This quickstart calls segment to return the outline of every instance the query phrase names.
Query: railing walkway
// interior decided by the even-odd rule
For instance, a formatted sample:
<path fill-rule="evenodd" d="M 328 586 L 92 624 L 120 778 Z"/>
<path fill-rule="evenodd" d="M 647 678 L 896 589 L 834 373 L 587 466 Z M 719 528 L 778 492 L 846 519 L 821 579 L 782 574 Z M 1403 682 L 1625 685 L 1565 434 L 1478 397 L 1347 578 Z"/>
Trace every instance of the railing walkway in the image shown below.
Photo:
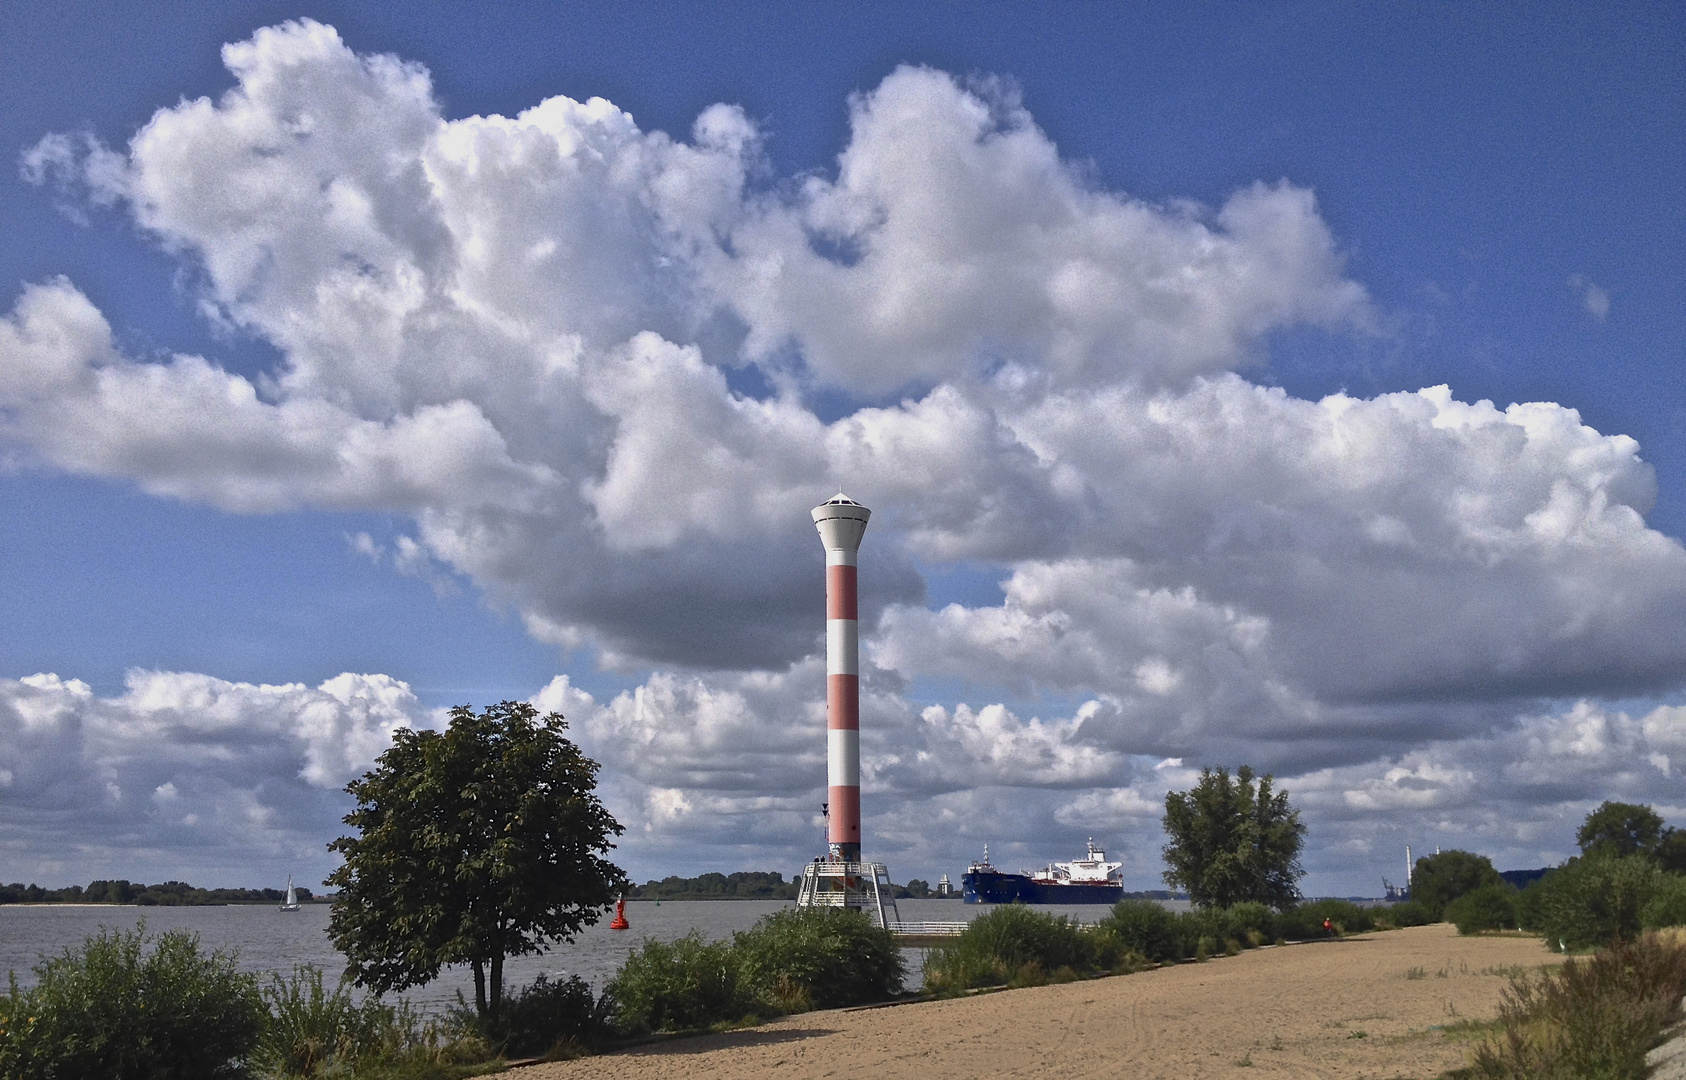
<path fill-rule="evenodd" d="M 921 922 L 894 922 L 889 924 L 888 928 L 892 934 L 898 937 L 913 937 L 950 938 L 960 936 L 970 924 L 966 921 L 923 921 Z"/>

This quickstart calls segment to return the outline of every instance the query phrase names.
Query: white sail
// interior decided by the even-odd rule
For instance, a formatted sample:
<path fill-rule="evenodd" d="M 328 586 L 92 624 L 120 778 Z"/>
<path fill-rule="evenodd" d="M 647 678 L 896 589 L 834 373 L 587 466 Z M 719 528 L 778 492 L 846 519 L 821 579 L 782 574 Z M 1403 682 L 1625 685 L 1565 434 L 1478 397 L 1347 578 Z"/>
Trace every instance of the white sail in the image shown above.
<path fill-rule="evenodd" d="M 300 910 L 300 906 L 297 896 L 297 892 L 290 874 L 288 881 L 285 903 L 280 910 L 285 912 L 290 911 L 296 911 Z"/>

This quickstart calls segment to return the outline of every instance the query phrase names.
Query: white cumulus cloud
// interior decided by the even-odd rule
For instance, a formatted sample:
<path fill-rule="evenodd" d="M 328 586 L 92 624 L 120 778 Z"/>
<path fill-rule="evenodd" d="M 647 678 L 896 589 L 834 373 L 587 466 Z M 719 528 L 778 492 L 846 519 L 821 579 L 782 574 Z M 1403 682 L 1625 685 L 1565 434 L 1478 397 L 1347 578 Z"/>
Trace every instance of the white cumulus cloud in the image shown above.
<path fill-rule="evenodd" d="M 1682 754 L 1662 720 L 1615 721 L 1599 701 L 1678 693 L 1686 670 L 1686 549 L 1645 524 L 1656 484 L 1633 439 L 1591 429 L 1565 404 L 1461 402 L 1451 387 L 1310 401 L 1248 381 L 1282 328 L 1367 336 L 1381 323 L 1309 188 L 1267 177 L 1213 206 L 1136 199 L 1065 158 L 1008 84 L 904 66 L 850 102 L 849 139 L 826 174 L 771 177 L 755 119 L 724 104 L 703 110 L 686 139 L 643 130 L 612 102 L 550 97 L 512 116 L 447 117 L 419 63 L 354 53 L 331 27 L 302 19 L 224 47 L 228 91 L 163 107 L 120 149 L 85 135 L 48 134 L 23 157 L 23 175 L 75 206 L 117 206 L 187 270 L 206 316 L 273 344 L 276 367 L 247 377 L 200 356 L 129 356 L 96 304 L 64 277 L 27 284 L 0 323 L 0 438 L 8 457 L 237 512 L 380 510 L 412 520 L 391 552 L 359 533 L 354 550 L 446 591 L 463 582 L 516 609 L 532 633 L 638 676 L 602 703 L 562 680 L 543 690 L 605 764 L 605 792 L 657 850 L 803 850 L 822 781 L 819 553 L 805 510 L 840 485 L 875 509 L 863 556 L 864 775 L 873 799 L 922 821 L 1006 813 L 1022 836 L 1061 837 L 1087 816 L 1135 828 L 1172 782 L 1155 761 L 1256 763 L 1299 780 L 1326 814 L 1448 813 L 1491 790 L 1493 770 L 1435 756 L 1465 737 L 1516 755 L 1503 781 L 1555 807 L 1600 776 L 1666 778 Z M 48 677 L 7 684 L 6 806 L 169 804 L 200 833 L 259 820 L 258 836 L 290 834 L 267 776 L 309 802 L 373 759 L 391 726 L 421 716 L 402 684 L 349 675 L 317 687 L 243 687 L 200 675 L 139 675 L 117 700 Z M 918 566 L 996 567 L 1003 601 L 931 609 Z M 133 760 L 195 763 L 130 770 L 116 731 L 145 731 L 161 749 Z M 874 824 L 886 844 L 936 857 L 888 808 Z M 1571 283 L 1594 318 L 1608 314 L 1609 295 L 1584 279 Z M 58 746 L 86 765 L 60 774 L 42 763 Z M 1562 743 L 1551 755 L 1499 730 Z M 1578 700 L 1606 726 L 1582 732 Z"/>

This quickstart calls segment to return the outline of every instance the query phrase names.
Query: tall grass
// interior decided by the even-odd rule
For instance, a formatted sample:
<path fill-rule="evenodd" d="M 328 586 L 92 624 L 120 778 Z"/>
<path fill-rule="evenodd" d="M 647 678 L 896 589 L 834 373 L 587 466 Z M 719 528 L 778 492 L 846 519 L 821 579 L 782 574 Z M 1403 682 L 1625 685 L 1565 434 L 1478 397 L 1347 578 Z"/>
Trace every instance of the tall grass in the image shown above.
<path fill-rule="evenodd" d="M 423 1020 L 405 1004 L 389 1005 L 372 996 L 358 1001 L 344 984 L 327 989 L 320 969 L 307 965 L 296 968 L 289 977 L 274 976 L 262 995 L 270 1016 L 261 1042 L 252 1059 L 263 1075 L 283 1080 L 329 1077 L 363 1080 L 402 1079 L 431 1080 L 461 1076 L 477 1071 L 475 1066 L 496 1059 L 496 1048 L 476 1032 L 457 1024 Z"/>
<path fill-rule="evenodd" d="M 1616 944 L 1584 960 L 1570 959 L 1554 974 L 1513 978 L 1501 1004 L 1500 1031 L 1475 1049 L 1467 1076 L 1489 1080 L 1638 1080 L 1646 1074 L 1644 1056 L 1660 1032 L 1676 1017 L 1686 988 L 1686 945 L 1681 938 L 1647 934 L 1635 940 Z"/>

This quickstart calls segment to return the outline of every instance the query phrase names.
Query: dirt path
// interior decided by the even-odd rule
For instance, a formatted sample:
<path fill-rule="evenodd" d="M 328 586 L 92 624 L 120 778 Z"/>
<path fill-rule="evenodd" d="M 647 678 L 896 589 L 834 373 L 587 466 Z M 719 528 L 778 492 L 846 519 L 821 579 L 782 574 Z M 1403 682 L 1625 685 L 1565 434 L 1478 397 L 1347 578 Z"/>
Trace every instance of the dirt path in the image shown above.
<path fill-rule="evenodd" d="M 1256 1078 L 1260 1077 L 1427 1078 L 1463 1064 L 1464 1043 L 1441 1030 L 1464 1020 L 1493 1018 L 1511 969 L 1553 962 L 1537 938 L 1459 938 L 1450 926 L 1440 925 L 1244 953 L 1236 957 L 1113 978 L 872 1010 L 820 1012 L 792 1017 L 749 1031 L 679 1040 L 603 1057 L 515 1070 L 517 1080 L 668 1080 L 871 1076 L 885 1080 L 928 1080 L 935 1076 L 1010 1078 Z"/>

